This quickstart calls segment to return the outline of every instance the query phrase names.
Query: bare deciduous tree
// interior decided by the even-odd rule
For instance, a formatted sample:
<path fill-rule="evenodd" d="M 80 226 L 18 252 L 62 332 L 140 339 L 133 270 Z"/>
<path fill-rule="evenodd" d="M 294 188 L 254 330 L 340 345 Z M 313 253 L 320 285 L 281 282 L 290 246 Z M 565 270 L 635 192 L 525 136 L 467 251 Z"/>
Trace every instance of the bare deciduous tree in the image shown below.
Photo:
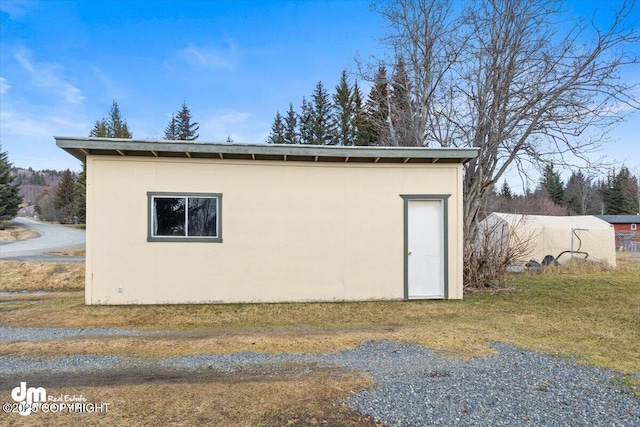
<path fill-rule="evenodd" d="M 500 221 L 488 221 L 493 217 L 489 217 L 486 221 L 480 223 L 474 234 L 474 239 L 465 241 L 463 269 L 465 278 L 464 291 L 492 288 L 501 288 L 505 286 L 506 273 L 509 267 L 515 265 L 521 265 L 528 261 L 527 257 L 534 245 L 534 239 L 538 236 L 533 232 L 526 232 L 524 217 L 521 219 L 511 223 Z"/>
<path fill-rule="evenodd" d="M 464 190 L 465 194 L 464 221 L 467 237 L 479 220 L 484 199 L 491 194 L 491 189 L 510 167 L 546 163 L 567 164 L 578 157 L 590 164 L 587 155 L 600 146 L 601 138 L 584 136 L 587 129 L 599 129 L 603 133 L 621 119 L 624 109 L 640 109 L 640 102 L 632 94 L 637 87 L 620 79 L 621 68 L 639 64 L 638 56 L 629 55 L 628 46 L 640 40 L 640 35 L 632 26 L 634 1 L 622 1 L 608 28 L 598 28 L 592 23 L 573 20 L 563 15 L 561 2 L 554 0 L 477 0 L 465 8 L 448 0 L 396 0 L 389 6 L 377 10 L 389 21 L 390 33 L 385 40 L 393 48 L 395 59 L 402 56 L 410 82 L 412 134 L 419 146 L 480 147 L 479 157 L 465 164 Z"/>

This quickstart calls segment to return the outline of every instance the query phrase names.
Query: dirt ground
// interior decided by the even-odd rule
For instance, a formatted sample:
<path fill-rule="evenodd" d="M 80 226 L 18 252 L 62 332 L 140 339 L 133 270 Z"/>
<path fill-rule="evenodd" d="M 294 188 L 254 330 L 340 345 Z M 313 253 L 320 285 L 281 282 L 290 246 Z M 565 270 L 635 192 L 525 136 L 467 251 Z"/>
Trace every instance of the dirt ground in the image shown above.
<path fill-rule="evenodd" d="M 88 402 L 109 404 L 109 412 L 84 414 L 68 413 L 33 413 L 27 417 L 4 413 L 0 415 L 0 424 L 8 426 L 34 425 L 178 425 L 297 426 L 340 426 L 363 427 L 379 426 L 374 419 L 349 408 L 341 402 L 344 398 L 371 385 L 370 380 L 362 374 L 336 368 L 311 365 L 283 364 L 236 369 L 232 372 L 221 372 L 209 367 L 193 371 L 150 368 L 128 368 L 87 373 L 21 374 L 19 381 L 45 388 L 48 396 L 70 395 L 83 396 Z M 0 378 L 0 395 L 8 397 L 12 389 L 18 385 L 15 377 L 11 375 Z"/>

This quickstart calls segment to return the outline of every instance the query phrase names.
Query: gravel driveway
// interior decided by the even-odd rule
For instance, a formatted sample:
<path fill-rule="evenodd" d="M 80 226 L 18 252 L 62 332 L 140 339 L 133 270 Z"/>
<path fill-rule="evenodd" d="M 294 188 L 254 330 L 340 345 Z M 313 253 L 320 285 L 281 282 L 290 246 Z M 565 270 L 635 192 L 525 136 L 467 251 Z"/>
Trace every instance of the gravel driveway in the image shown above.
<path fill-rule="evenodd" d="M 0 357 L 0 375 L 11 384 L 20 381 L 21 375 L 91 372 L 137 367 L 190 372 L 202 369 L 231 372 L 242 367 L 257 367 L 290 362 L 338 366 L 368 372 L 375 379 L 375 387 L 347 399 L 347 405 L 390 426 L 640 426 L 640 402 L 622 383 L 624 375 L 615 371 L 578 365 L 573 360 L 548 356 L 503 344 L 491 344 L 497 354 L 468 361 L 438 357 L 419 345 L 383 342 L 366 342 L 356 349 L 320 355 L 300 354 L 270 355 L 251 353 L 161 358 L 156 359 L 116 356 L 75 356 L 41 359 L 26 357 Z M 0 341 L 32 341 L 90 336 L 147 334 L 120 329 L 10 328 L 0 327 Z"/>

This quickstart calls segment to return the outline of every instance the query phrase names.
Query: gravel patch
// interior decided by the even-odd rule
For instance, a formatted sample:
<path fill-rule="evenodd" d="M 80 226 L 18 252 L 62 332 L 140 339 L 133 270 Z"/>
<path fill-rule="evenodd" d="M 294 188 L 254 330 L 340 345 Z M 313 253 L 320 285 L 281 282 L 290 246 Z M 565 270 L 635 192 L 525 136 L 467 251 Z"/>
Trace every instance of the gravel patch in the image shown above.
<path fill-rule="evenodd" d="M 43 372 L 48 374 L 55 373 L 78 372 L 92 371 L 106 369 L 116 369 L 122 366 L 125 358 L 117 356 L 72 355 L 72 356 L 53 358 L 34 358 L 26 356 L 14 357 L 0 356 L 0 375 L 6 376 L 7 375 L 18 376 L 22 374 L 37 372 Z"/>
<path fill-rule="evenodd" d="M 60 340 L 76 338 L 98 337 L 111 336 L 139 336 L 146 333 L 142 331 L 117 328 L 66 328 L 44 327 L 8 327 L 2 326 L 0 329 L 0 342 L 32 342 L 50 340 Z"/>
<path fill-rule="evenodd" d="M 498 353 L 492 356 L 470 360 L 448 359 L 435 356 L 426 349 L 416 345 L 388 343 L 367 343 L 352 352 L 334 355 L 334 361 L 342 366 L 363 370 L 373 375 L 376 381 L 376 387 L 349 398 L 345 402 L 353 408 L 371 415 L 388 426 L 422 426 L 433 425 L 456 426 L 514 426 L 525 425 L 564 426 L 640 426 L 640 401 L 633 396 L 628 388 L 621 386 L 623 375 L 614 371 L 578 365 L 575 361 L 522 350 L 514 346 L 502 344 L 492 344 Z"/>
<path fill-rule="evenodd" d="M 640 426 L 640 401 L 621 383 L 625 375 L 619 372 L 579 365 L 573 360 L 549 356 L 503 344 L 491 344 L 497 352 L 492 356 L 470 360 L 442 358 L 417 345 L 382 341 L 365 343 L 356 349 L 319 355 L 307 354 L 270 355 L 251 353 L 238 353 L 230 355 L 205 355 L 154 359 L 130 357 L 96 356 L 77 356 L 43 359 L 24 357 L 0 357 L 0 374 L 17 374 L 37 371 L 50 372 L 76 372 L 137 366 L 192 370 L 209 368 L 232 373 L 241 367 L 272 365 L 291 362 L 337 366 L 367 372 L 375 379 L 374 388 L 348 398 L 345 404 L 390 426 Z"/>

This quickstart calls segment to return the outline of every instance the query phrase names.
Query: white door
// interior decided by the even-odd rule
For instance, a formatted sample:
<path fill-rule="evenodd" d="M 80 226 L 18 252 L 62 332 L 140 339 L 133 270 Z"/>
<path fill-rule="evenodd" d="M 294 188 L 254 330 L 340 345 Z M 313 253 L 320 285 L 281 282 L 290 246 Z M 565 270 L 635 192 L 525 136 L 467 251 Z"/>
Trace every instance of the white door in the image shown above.
<path fill-rule="evenodd" d="M 407 276 L 408 298 L 412 299 L 429 298 L 445 298 L 445 279 L 444 262 L 445 258 L 444 243 L 444 233 L 443 200 L 409 200 L 407 207 L 408 211 L 407 245 L 408 249 L 407 258 Z"/>

